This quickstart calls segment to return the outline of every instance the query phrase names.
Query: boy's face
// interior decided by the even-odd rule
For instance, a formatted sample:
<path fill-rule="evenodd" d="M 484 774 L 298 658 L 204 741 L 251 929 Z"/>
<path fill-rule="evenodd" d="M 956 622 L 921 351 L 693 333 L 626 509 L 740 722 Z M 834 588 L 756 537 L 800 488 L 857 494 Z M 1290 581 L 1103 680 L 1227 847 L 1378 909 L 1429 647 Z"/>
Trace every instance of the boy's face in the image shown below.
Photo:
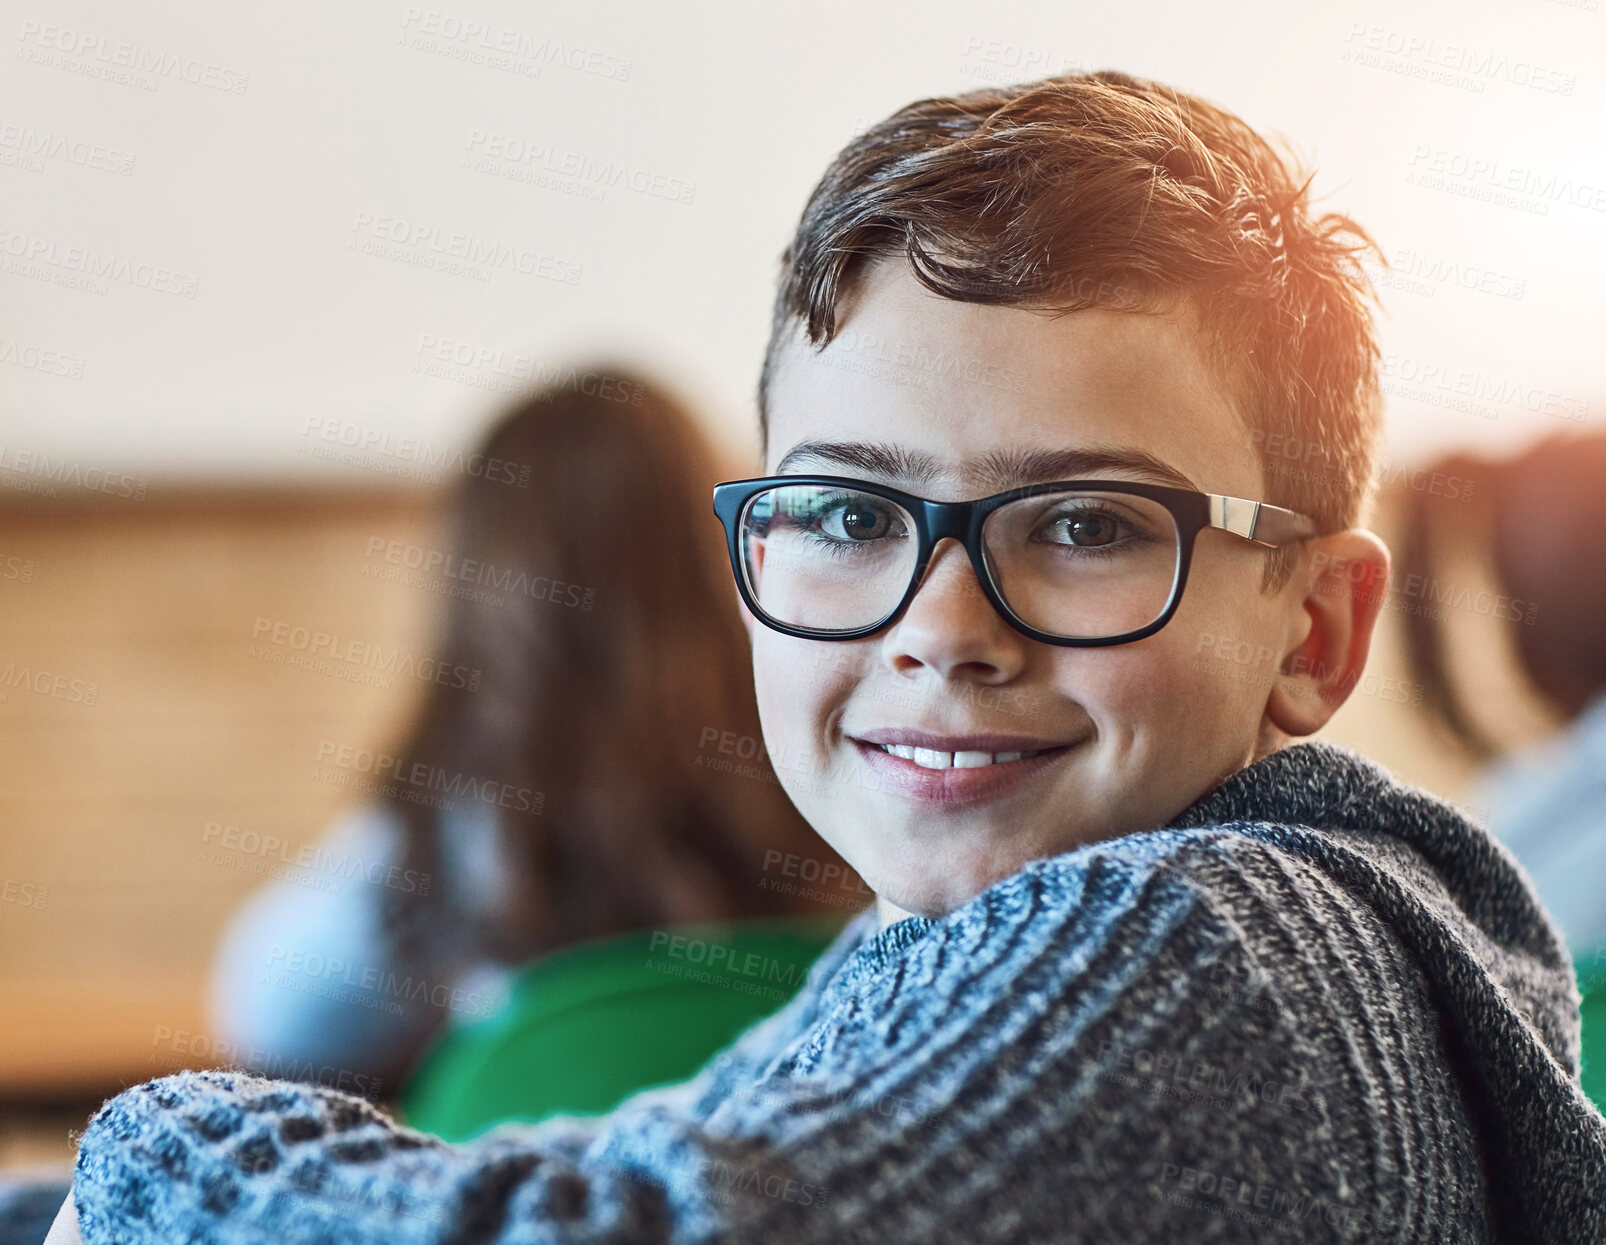
<path fill-rule="evenodd" d="M 1169 624 L 1147 639 L 1101 649 L 1040 644 L 1012 629 L 985 599 L 964 550 L 951 539 L 937 546 L 921 588 L 897 623 L 871 638 L 844 642 L 792 638 L 748 619 L 764 739 L 782 783 L 804 816 L 887 903 L 904 912 L 939 917 L 1027 863 L 1096 840 L 1157 827 L 1270 747 L 1266 692 L 1282 656 L 1299 644 L 1311 626 L 1298 589 L 1262 594 L 1263 550 L 1220 530 L 1199 534 L 1185 594 Z M 967 499 L 1002 491 L 1028 480 L 978 482 L 968 468 L 995 452 L 1084 449 L 1140 451 L 1170 466 L 1184 481 L 1124 468 L 1098 473 L 1263 500 L 1264 479 L 1246 427 L 1186 319 L 1091 309 L 1060 316 L 946 300 L 924 289 L 902 262 L 876 264 L 839 307 L 839 335 L 818 354 L 796 332 L 778 359 L 771 385 L 766 474 L 827 474 L 877 480 L 935 500 Z M 958 751 L 961 736 L 1008 736 L 989 751 L 1054 750 L 1033 758 L 934 772 L 864 742 L 864 735 L 892 730 L 944 737 Z M 787 455 L 804 442 L 887 446 L 935 465 L 930 479 L 891 475 L 818 455 Z M 1263 655 L 1241 666 L 1217 653 Z"/>

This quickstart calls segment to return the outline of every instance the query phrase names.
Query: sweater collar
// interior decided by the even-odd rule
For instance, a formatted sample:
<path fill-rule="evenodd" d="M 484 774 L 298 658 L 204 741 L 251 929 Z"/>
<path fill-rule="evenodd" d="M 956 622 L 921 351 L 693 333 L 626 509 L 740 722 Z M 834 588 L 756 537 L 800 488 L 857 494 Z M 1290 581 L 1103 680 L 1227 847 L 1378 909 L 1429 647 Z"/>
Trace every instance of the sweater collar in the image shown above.
<path fill-rule="evenodd" d="M 1324 741 L 1312 740 L 1282 748 L 1235 772 L 1172 819 L 1164 828 L 1181 829 L 1233 822 L 1269 822 L 1319 828 L 1345 824 L 1368 828 L 1389 813 L 1377 797 L 1381 789 L 1401 790 L 1381 768 L 1353 751 Z M 928 934 L 941 919 L 913 915 L 878 929 L 878 913 L 873 905 L 853 920 L 854 932 L 843 939 L 843 953 L 834 970 L 821 974 L 821 987 L 840 991 L 881 970 Z M 1450 807 L 1424 794 L 1422 798 L 1446 811 Z"/>

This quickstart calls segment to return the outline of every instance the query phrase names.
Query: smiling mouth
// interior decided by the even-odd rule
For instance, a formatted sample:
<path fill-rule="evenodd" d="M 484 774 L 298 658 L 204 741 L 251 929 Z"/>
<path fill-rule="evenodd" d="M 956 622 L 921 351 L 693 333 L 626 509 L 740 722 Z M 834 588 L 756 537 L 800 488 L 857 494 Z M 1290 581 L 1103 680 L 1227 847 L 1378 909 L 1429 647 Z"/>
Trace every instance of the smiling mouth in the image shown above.
<path fill-rule="evenodd" d="M 1028 759 L 1048 753 L 1063 750 L 1064 746 L 1022 751 L 991 752 L 975 750 L 949 752 L 902 745 L 869 744 L 869 746 L 883 752 L 912 762 L 916 765 L 930 770 L 980 768 Z"/>

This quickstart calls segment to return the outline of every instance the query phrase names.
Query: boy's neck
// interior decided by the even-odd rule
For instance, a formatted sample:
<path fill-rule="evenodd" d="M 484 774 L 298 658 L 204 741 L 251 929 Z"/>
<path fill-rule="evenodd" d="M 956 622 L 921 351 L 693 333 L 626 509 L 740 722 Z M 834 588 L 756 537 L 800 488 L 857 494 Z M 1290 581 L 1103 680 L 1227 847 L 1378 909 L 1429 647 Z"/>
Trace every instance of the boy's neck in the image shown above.
<path fill-rule="evenodd" d="M 876 906 L 879 922 L 879 929 L 884 930 L 896 922 L 910 917 L 914 915 L 898 907 L 883 897 L 877 895 Z"/>

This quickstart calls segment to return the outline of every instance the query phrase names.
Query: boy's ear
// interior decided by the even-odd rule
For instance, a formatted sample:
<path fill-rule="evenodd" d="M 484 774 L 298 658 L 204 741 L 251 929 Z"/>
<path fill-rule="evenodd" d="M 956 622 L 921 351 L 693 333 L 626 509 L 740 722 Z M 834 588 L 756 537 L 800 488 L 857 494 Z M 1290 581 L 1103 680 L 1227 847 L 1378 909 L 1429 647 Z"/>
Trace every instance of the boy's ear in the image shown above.
<path fill-rule="evenodd" d="M 1373 634 L 1390 585 L 1390 550 L 1376 534 L 1366 529 L 1351 529 L 1310 540 L 1293 579 L 1305 589 L 1301 605 L 1309 620 L 1308 630 L 1297 646 L 1286 655 L 1267 702 L 1267 715 L 1277 728 L 1289 736 L 1306 736 L 1322 728 L 1344 702 L 1362 677 Z"/>

